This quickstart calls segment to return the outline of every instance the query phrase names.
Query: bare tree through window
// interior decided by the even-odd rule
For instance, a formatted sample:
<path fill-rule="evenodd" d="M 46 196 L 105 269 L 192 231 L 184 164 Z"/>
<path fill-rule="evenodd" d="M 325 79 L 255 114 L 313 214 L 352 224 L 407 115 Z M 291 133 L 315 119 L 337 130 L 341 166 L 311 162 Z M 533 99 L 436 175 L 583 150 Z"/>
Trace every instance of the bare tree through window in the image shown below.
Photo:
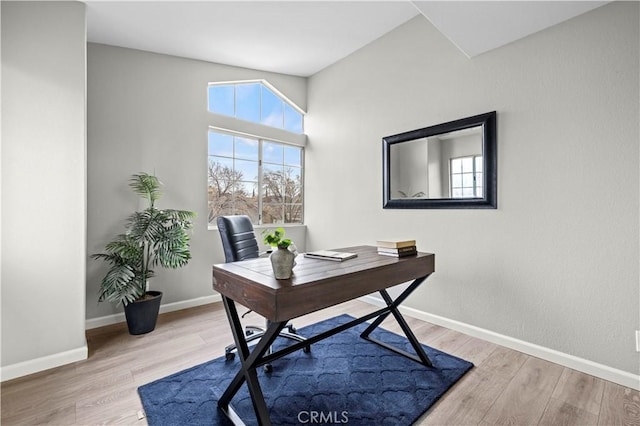
<path fill-rule="evenodd" d="M 209 223 L 215 223 L 216 218 L 222 215 L 247 214 L 255 224 L 288 223 L 302 223 L 303 213 L 302 148 L 269 141 L 255 140 L 262 147 L 266 146 L 271 153 L 266 163 L 256 157 L 255 161 L 247 158 L 246 151 L 240 155 L 240 147 L 247 147 L 247 137 L 236 137 L 229 135 L 222 135 L 217 133 L 210 137 L 208 175 L 208 200 L 209 210 L 208 217 Z M 255 150 L 262 153 L 264 147 Z M 218 146 L 225 145 L 224 150 Z M 243 155 L 245 158 L 236 158 Z"/>
<path fill-rule="evenodd" d="M 209 222 L 214 224 L 216 217 L 221 215 L 238 214 L 245 214 L 250 216 L 256 224 L 258 220 L 258 204 L 257 191 L 255 187 L 252 190 L 248 191 L 243 178 L 242 172 L 236 171 L 229 167 L 221 164 L 220 162 L 210 160 L 208 170 L 208 184 Z"/>

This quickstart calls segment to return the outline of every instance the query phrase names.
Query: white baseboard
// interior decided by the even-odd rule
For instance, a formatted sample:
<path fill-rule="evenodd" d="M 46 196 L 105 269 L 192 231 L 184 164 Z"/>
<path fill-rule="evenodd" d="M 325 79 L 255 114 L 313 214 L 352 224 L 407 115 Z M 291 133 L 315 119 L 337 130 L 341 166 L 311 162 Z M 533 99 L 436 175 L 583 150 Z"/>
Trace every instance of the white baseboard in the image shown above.
<path fill-rule="evenodd" d="M 206 296 L 188 300 L 170 303 L 161 305 L 160 309 L 160 313 L 172 312 L 175 311 L 199 306 L 211 303 L 218 302 L 222 300 L 219 294 L 208 296 Z M 125 319 L 124 313 L 119 313 L 95 318 L 87 319 L 85 323 L 86 330 L 127 321 Z"/>
<path fill-rule="evenodd" d="M 0 381 L 4 381 L 13 379 L 75 362 L 87 359 L 88 355 L 88 349 L 86 343 L 83 347 L 76 349 L 55 354 L 6 366 L 0 368 Z M 189 300 L 165 304 L 160 306 L 160 313 L 170 312 L 221 301 L 221 297 L 218 293 L 214 295 L 207 296 Z M 124 313 L 115 314 L 86 320 L 85 325 L 86 329 L 90 329 L 113 324 L 125 321 Z"/>
<path fill-rule="evenodd" d="M 88 348 L 86 344 L 79 348 L 38 358 L 31 360 L 5 366 L 0 368 L 0 380 L 2 382 L 24 376 L 60 366 L 87 359 L 88 355 Z"/>
<path fill-rule="evenodd" d="M 461 322 L 425 312 L 412 308 L 400 306 L 399 310 L 405 315 L 456 331 L 515 350 L 597 377 L 640 391 L 640 376 L 621 370 L 538 345 Z M 382 299 L 372 296 L 364 296 L 359 300 L 381 307 L 386 306 Z"/>

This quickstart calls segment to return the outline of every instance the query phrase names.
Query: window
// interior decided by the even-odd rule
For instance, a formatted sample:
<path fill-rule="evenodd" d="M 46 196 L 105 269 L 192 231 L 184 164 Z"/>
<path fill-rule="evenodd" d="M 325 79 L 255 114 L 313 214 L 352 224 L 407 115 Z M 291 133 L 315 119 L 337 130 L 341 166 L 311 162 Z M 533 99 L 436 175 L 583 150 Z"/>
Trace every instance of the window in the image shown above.
<path fill-rule="evenodd" d="M 483 197 L 483 172 L 482 168 L 483 164 L 483 156 L 467 156 L 465 157 L 452 158 L 450 162 L 451 198 L 474 198 Z"/>
<path fill-rule="evenodd" d="M 303 217 L 302 191 L 303 187 L 303 148 L 269 140 L 249 137 L 224 131 L 210 130 L 208 137 L 208 185 L 209 223 L 215 224 L 216 217 L 221 215 L 242 214 L 248 215 L 254 224 L 291 223 L 302 223 Z"/>
<path fill-rule="evenodd" d="M 276 93 L 276 90 L 269 87 L 264 82 L 244 82 L 240 83 L 226 83 L 222 84 L 214 83 L 209 84 L 208 93 L 208 110 L 214 113 L 221 114 L 285 130 L 299 134 L 303 134 L 303 114 L 291 104 Z"/>
<path fill-rule="evenodd" d="M 272 224 L 303 223 L 303 190 L 304 148 L 306 137 L 303 133 L 303 113 L 264 80 L 239 82 L 213 83 L 208 84 L 208 111 L 212 113 L 208 134 L 208 220 L 210 225 L 215 225 L 216 219 L 220 215 L 247 214 L 255 225 Z M 284 129 L 288 132 L 276 131 L 272 128 Z"/>

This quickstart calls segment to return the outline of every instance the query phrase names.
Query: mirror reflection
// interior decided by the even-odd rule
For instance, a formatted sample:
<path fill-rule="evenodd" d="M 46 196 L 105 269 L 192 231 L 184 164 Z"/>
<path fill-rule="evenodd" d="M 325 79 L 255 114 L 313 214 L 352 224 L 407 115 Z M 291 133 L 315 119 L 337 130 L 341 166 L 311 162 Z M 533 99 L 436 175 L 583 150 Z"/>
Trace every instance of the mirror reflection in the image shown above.
<path fill-rule="evenodd" d="M 396 199 L 416 198 L 427 199 L 454 198 L 483 198 L 483 183 L 482 128 L 479 126 L 471 128 L 408 141 L 404 143 L 392 145 L 390 158 L 391 198 Z"/>
<path fill-rule="evenodd" d="M 452 121 L 383 138 L 383 208 L 497 208 L 496 196 L 497 192 L 496 111 Z"/>

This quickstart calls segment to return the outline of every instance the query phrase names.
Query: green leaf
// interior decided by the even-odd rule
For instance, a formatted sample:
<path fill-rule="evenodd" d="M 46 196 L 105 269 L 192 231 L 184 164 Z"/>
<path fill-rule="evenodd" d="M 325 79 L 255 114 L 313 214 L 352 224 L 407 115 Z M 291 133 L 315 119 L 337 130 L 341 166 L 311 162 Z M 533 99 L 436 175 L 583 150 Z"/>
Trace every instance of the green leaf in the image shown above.
<path fill-rule="evenodd" d="M 133 189 L 133 191 L 149 201 L 151 206 L 153 206 L 154 202 L 159 199 L 162 195 L 160 188 L 161 184 L 155 176 L 144 173 L 139 173 L 132 176 L 129 182 L 129 186 Z"/>

